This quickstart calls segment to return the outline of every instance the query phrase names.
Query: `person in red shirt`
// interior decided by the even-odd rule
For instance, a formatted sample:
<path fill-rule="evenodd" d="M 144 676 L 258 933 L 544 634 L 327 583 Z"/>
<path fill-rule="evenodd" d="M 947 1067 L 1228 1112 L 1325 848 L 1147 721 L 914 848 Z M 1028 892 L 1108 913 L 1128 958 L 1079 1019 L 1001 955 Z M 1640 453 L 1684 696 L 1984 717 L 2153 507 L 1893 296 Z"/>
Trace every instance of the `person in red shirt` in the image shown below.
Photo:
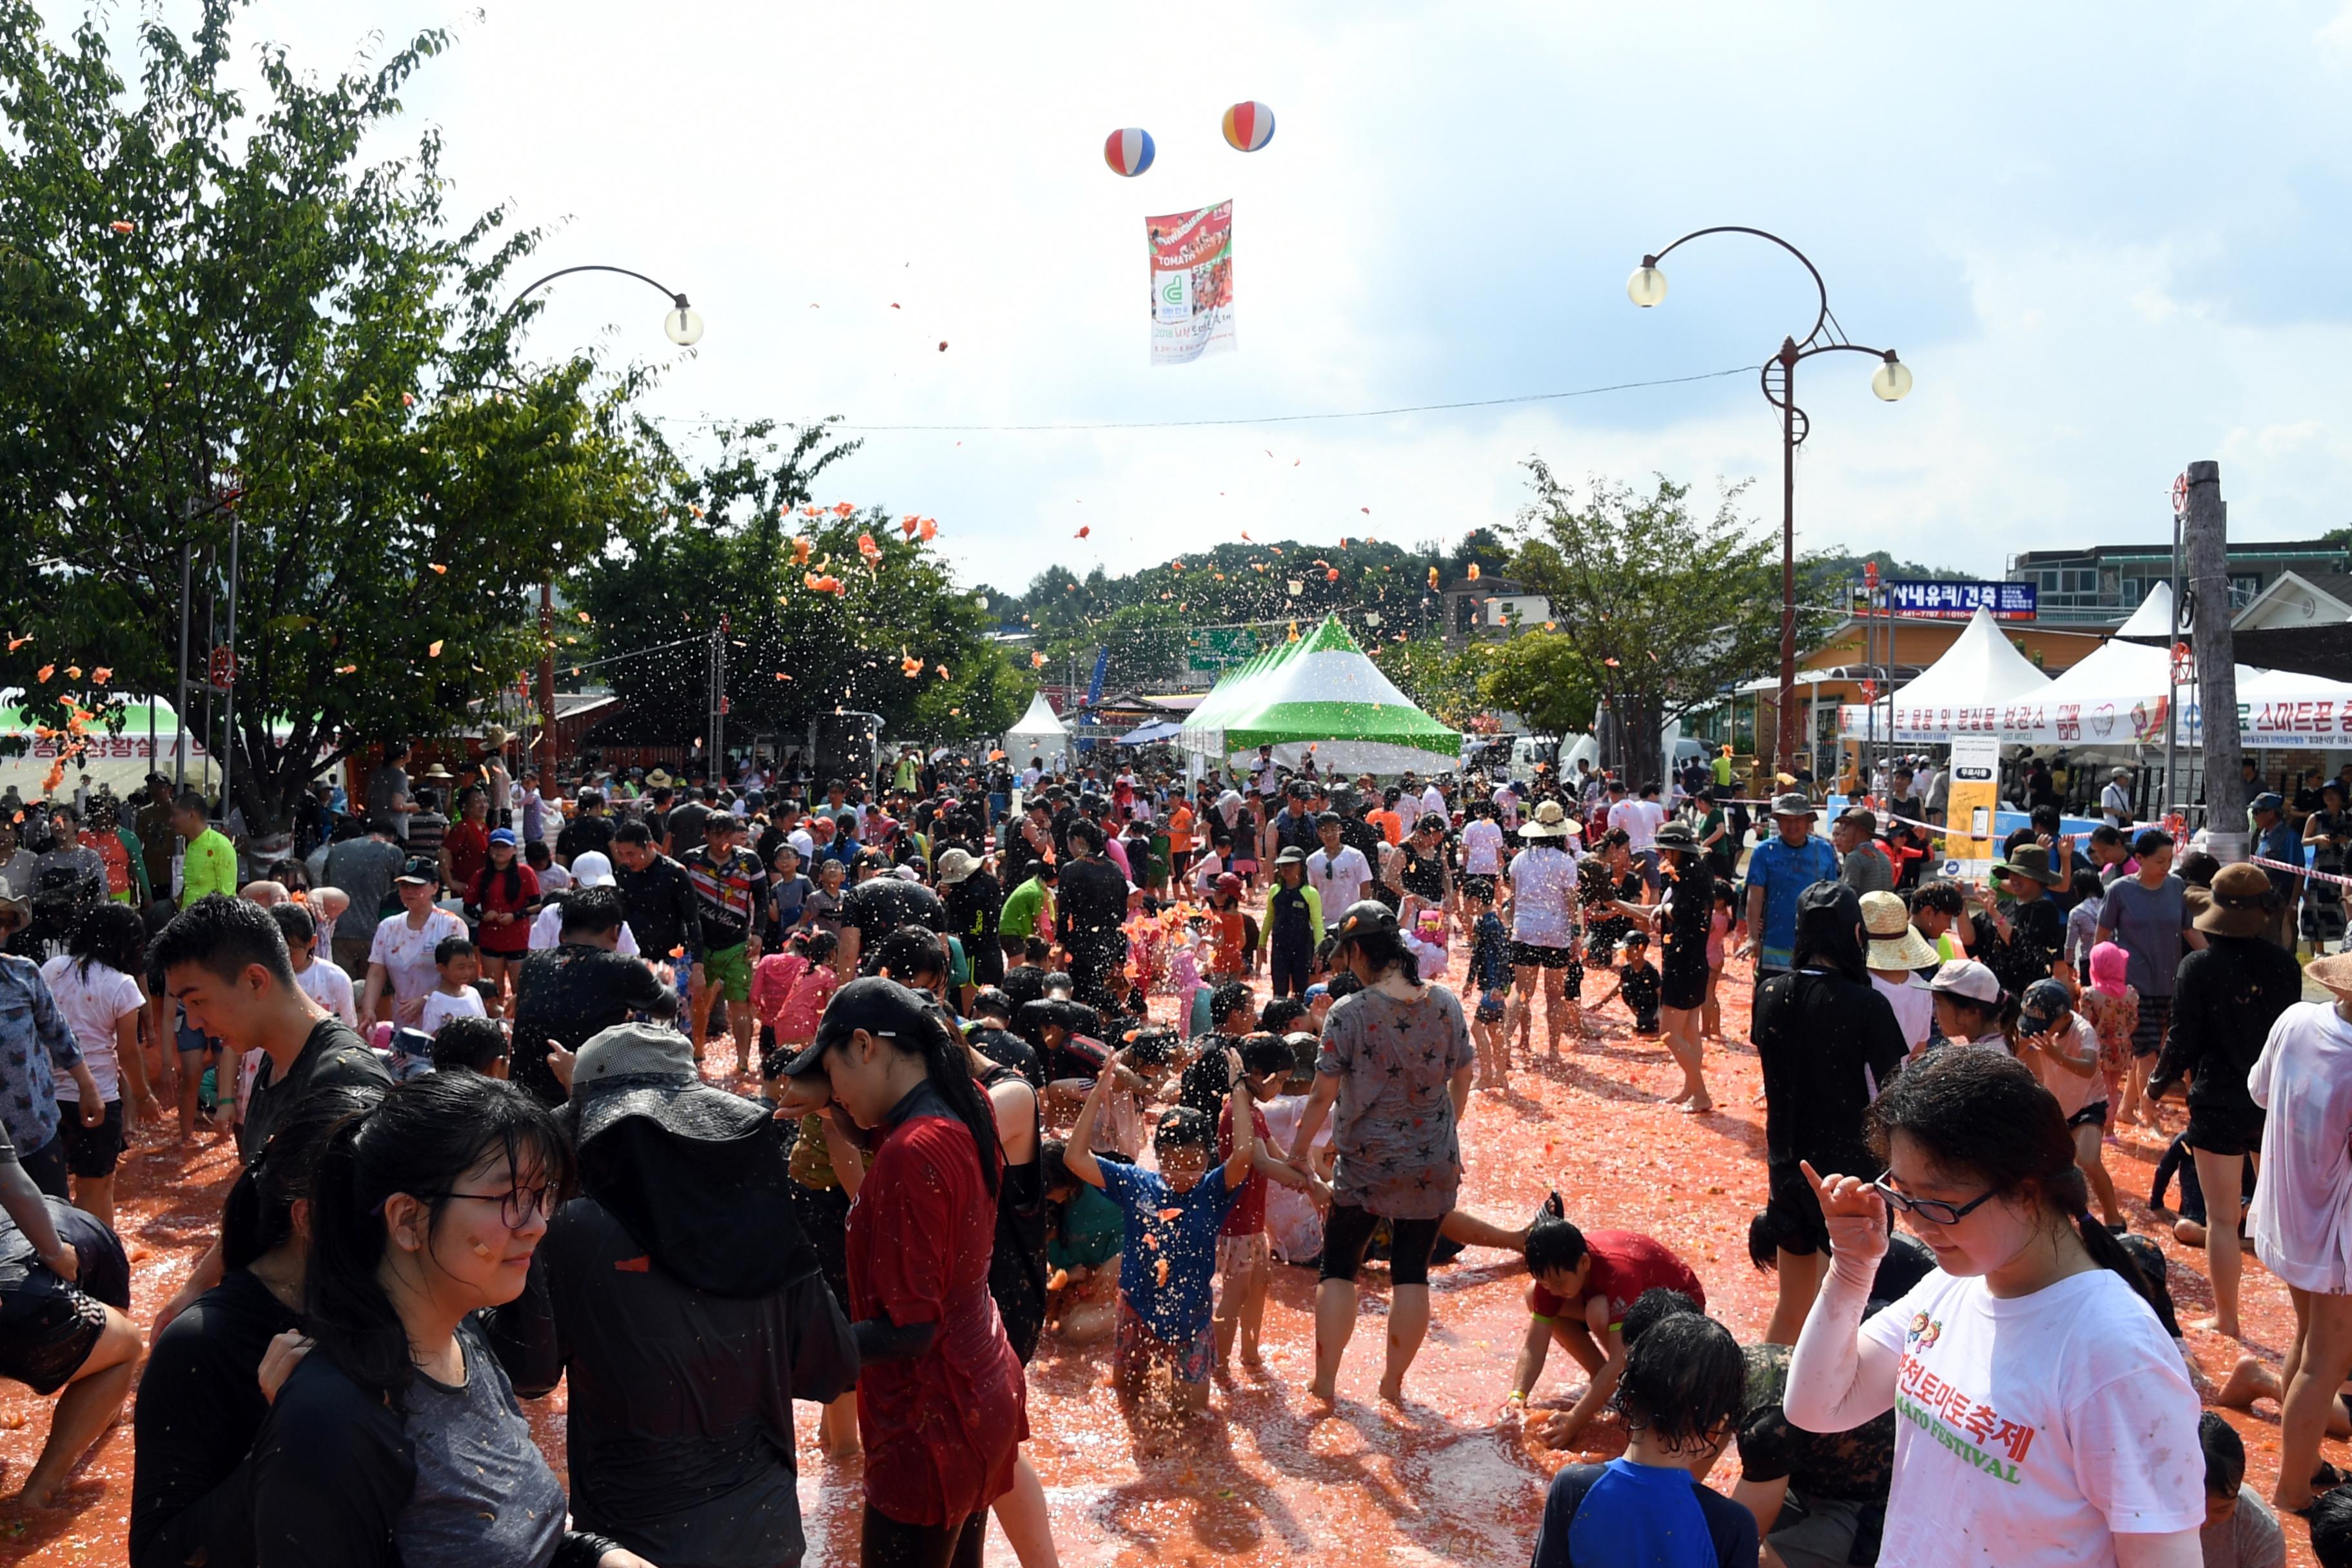
<path fill-rule="evenodd" d="M 1688 1265 L 1655 1238 L 1630 1230 L 1597 1230 L 1588 1234 L 1563 1219 L 1545 1218 L 1529 1230 L 1525 1252 L 1532 1279 L 1527 1295 L 1531 1322 L 1514 1373 L 1510 1404 L 1522 1406 L 1544 1366 L 1549 1345 L 1555 1339 L 1590 1375 L 1589 1387 L 1570 1410 L 1553 1417 L 1544 1437 L 1556 1447 L 1569 1445 L 1613 1396 L 1626 1357 L 1620 1329 L 1626 1310 L 1648 1289 L 1678 1290 L 1703 1312 L 1706 1302 L 1703 1287 Z"/>
<path fill-rule="evenodd" d="M 845 1236 L 850 1313 L 863 1363 L 857 1389 L 858 1426 L 866 1457 L 863 1561 L 867 1568 L 979 1568 L 990 1507 L 1012 1489 L 1026 1425 L 1024 1375 L 989 1289 L 1001 1170 L 993 1110 L 969 1075 L 967 1055 L 918 994 L 886 977 L 858 978 L 835 994 L 813 1043 L 785 1066 L 784 1076 L 803 1082 L 821 1075 L 834 1102 L 878 1141 L 848 1213 Z M 799 1114 L 801 1096 L 788 1096 L 779 1115 Z"/>
<path fill-rule="evenodd" d="M 443 885 L 455 889 L 471 889 L 488 860 L 489 797 L 482 786 L 473 785 L 463 790 L 458 800 L 459 819 L 446 829 L 441 847 Z"/>
<path fill-rule="evenodd" d="M 467 911 L 475 923 L 482 976 L 500 988 L 497 1004 L 490 1010 L 493 1016 L 508 1015 L 522 963 L 529 954 L 529 935 L 543 896 L 535 871 L 520 860 L 515 830 L 500 827 L 486 835 L 486 858 L 471 881 L 462 885 Z"/>
<path fill-rule="evenodd" d="M 1244 1038 L 1239 1052 L 1250 1092 L 1251 1116 L 1255 1141 L 1255 1171 L 1236 1197 L 1219 1232 L 1216 1262 L 1219 1284 L 1213 1319 L 1218 1368 L 1226 1368 L 1238 1332 L 1244 1366 L 1260 1367 L 1259 1333 L 1272 1263 L 1265 1213 L 1268 1178 L 1303 1191 L 1320 1192 L 1320 1202 L 1328 1206 L 1328 1189 L 1318 1178 L 1295 1170 L 1272 1150 L 1270 1128 L 1259 1105 L 1280 1093 L 1295 1060 L 1290 1047 L 1276 1034 L 1256 1033 Z M 1228 1098 L 1220 1112 L 1217 1155 L 1220 1163 L 1230 1158 L 1234 1148 L 1233 1106 Z"/>

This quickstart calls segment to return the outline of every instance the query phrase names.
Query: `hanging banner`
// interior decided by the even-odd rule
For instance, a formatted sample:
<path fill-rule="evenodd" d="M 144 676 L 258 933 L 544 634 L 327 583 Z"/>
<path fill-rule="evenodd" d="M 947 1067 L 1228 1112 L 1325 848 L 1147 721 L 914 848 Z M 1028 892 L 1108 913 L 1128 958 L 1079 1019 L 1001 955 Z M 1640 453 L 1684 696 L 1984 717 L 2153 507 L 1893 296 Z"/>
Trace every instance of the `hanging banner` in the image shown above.
<path fill-rule="evenodd" d="M 1950 772 L 1945 849 L 1945 874 L 1969 883 L 1980 882 L 1988 877 L 1996 853 L 1995 823 L 1999 802 L 1999 765 L 2000 741 L 1996 735 L 1961 734 L 1953 736 L 1948 766 Z"/>
<path fill-rule="evenodd" d="M 1232 351 L 1235 347 L 1232 263 L 1232 204 L 1230 200 L 1213 206 L 1185 213 L 1147 218 L 1152 299 L 1150 363 L 1156 366 L 1189 363 L 1209 353 Z"/>

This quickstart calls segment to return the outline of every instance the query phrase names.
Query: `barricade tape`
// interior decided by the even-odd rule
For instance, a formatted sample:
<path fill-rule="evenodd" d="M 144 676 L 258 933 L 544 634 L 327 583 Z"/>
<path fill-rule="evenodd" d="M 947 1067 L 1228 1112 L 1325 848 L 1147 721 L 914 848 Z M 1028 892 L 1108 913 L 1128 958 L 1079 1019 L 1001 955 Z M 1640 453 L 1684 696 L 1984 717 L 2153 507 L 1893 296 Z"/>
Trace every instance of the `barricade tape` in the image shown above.
<path fill-rule="evenodd" d="M 2329 882 L 2342 887 L 2352 888 L 2352 877 L 2322 871 L 2299 865 L 2284 863 L 2257 856 L 2249 856 L 2249 863 L 2270 869 L 2276 869 L 2311 879 Z"/>

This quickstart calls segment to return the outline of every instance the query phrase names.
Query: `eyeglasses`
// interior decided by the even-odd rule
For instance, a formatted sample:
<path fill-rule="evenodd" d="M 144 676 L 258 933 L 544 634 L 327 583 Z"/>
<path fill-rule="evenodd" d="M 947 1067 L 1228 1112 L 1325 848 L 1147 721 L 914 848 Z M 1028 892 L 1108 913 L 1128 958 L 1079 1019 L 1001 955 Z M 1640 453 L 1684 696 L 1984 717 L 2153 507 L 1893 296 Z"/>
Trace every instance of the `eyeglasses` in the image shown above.
<path fill-rule="evenodd" d="M 543 1214 L 551 1216 L 552 1187 L 543 1185 L 536 1187 L 517 1186 L 502 1194 L 470 1194 L 452 1191 L 447 1197 L 499 1204 L 501 1222 L 509 1230 L 520 1229 L 535 1216 Z"/>
<path fill-rule="evenodd" d="M 1895 1210 L 1922 1217 L 1938 1226 L 1950 1226 L 1994 1197 L 1997 1191 L 1989 1191 L 1966 1204 L 1956 1205 L 1946 1201 L 1916 1197 L 1901 1193 L 1891 1185 L 1887 1177 L 1882 1176 L 1872 1183 L 1874 1189 Z"/>

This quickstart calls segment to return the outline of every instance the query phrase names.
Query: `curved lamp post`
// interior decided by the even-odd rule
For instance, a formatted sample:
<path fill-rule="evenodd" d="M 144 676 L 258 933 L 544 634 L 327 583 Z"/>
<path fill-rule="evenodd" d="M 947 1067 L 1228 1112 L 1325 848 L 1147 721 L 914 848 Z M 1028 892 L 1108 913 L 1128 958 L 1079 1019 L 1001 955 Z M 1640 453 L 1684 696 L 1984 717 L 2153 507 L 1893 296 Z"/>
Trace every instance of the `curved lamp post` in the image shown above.
<path fill-rule="evenodd" d="M 518 309 L 530 295 L 559 279 L 577 273 L 593 271 L 614 273 L 642 281 L 671 299 L 671 308 L 663 313 L 663 329 L 669 341 L 679 347 L 691 347 L 700 341 L 705 327 L 702 318 L 690 305 L 687 295 L 671 289 L 646 275 L 625 268 L 602 264 L 581 264 L 551 273 L 520 289 L 507 308 L 507 314 Z M 556 763 L 552 585 L 551 579 L 543 579 L 541 604 L 542 660 L 540 674 L 540 699 L 542 715 L 540 750 L 541 773 L 548 786 L 553 786 Z"/>
<path fill-rule="evenodd" d="M 1657 265 L 1664 257 L 1692 240 L 1714 234 L 1747 234 L 1780 247 L 1802 264 L 1816 285 L 1821 308 L 1805 339 L 1788 337 L 1761 368 L 1759 379 L 1766 400 L 1781 412 L 1784 463 L 1783 597 L 1774 753 L 1777 771 L 1787 772 L 1793 753 L 1790 717 L 1795 710 L 1796 591 L 1793 552 L 1794 456 L 1809 431 L 1809 417 L 1793 402 L 1794 374 L 1799 363 L 1819 354 L 1843 351 L 1867 354 L 1881 361 L 1871 378 L 1872 392 L 1884 401 L 1898 401 L 1912 390 L 1913 374 L 1894 351 L 1866 347 L 1849 341 L 1829 308 L 1825 285 L 1817 268 L 1794 245 L 1767 231 L 1742 226 L 1718 226 L 1688 233 L 1656 253 L 1645 255 L 1627 282 L 1628 297 L 1644 310 L 1662 304 L 1668 291 L 1666 278 Z"/>

